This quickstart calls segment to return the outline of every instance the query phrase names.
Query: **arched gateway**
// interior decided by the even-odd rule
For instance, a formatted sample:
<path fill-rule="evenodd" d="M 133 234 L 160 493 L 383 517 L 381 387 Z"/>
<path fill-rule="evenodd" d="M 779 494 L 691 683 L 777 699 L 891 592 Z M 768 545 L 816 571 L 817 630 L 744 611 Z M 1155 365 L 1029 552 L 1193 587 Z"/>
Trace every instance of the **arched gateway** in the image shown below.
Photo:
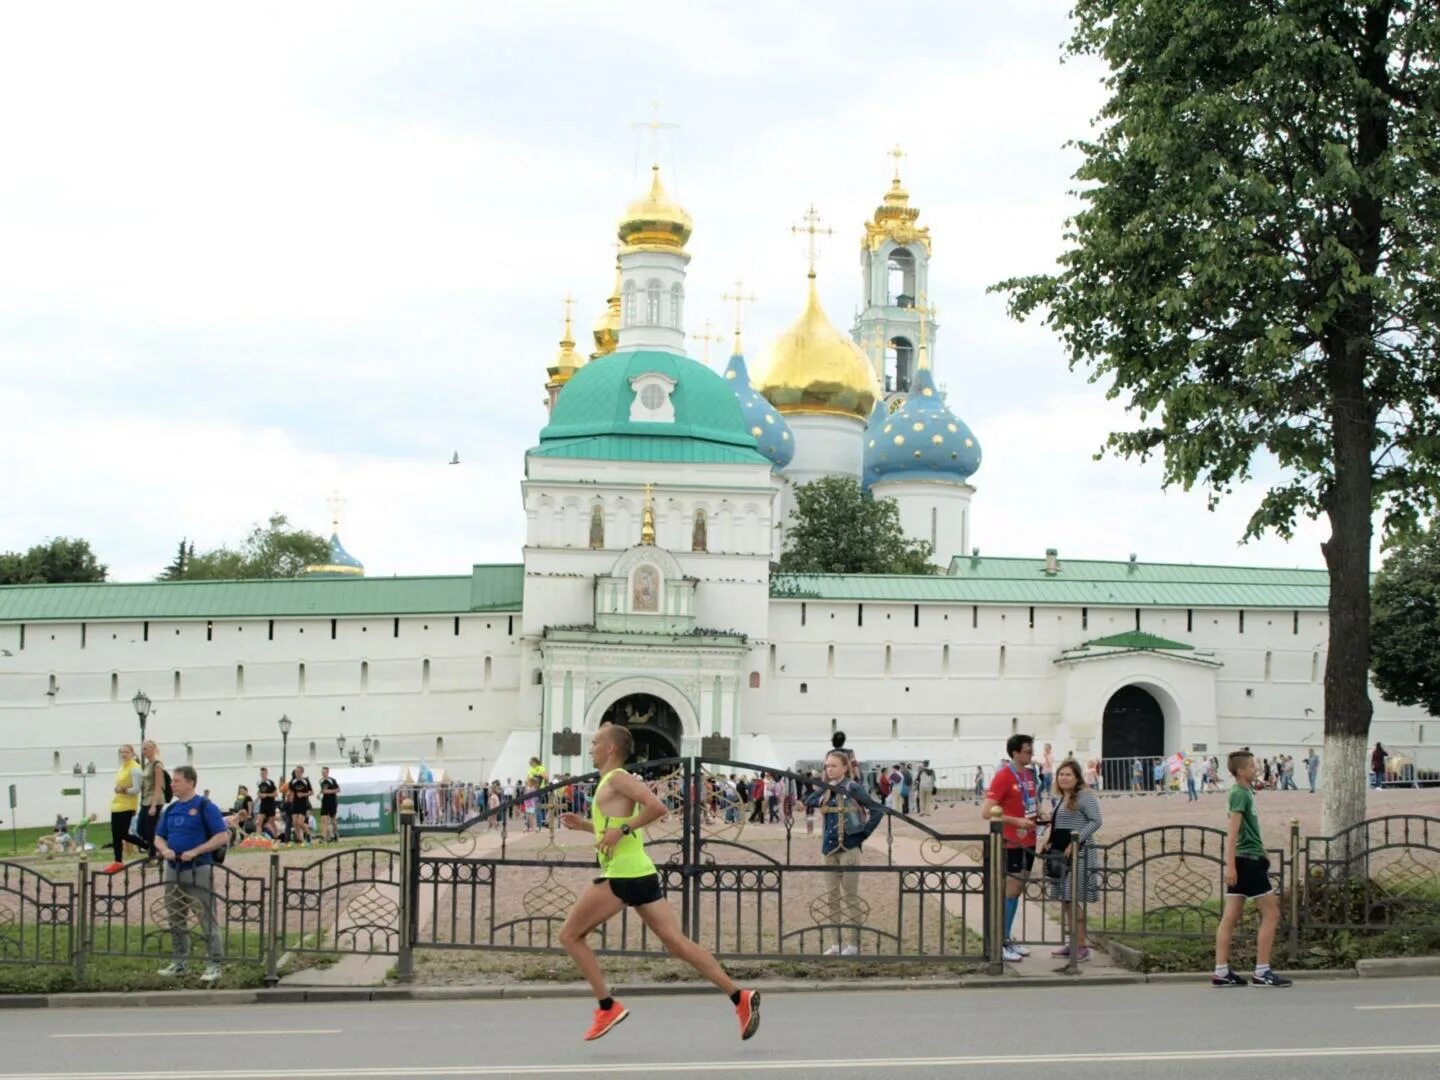
<path fill-rule="evenodd" d="M 1156 758 L 1164 755 L 1165 720 L 1162 705 L 1149 691 L 1132 683 L 1121 688 L 1113 694 L 1105 706 L 1102 733 L 1102 755 L 1106 760 L 1105 787 L 1112 790 L 1129 788 L 1131 763 L 1135 758 Z M 1148 768 L 1143 778 L 1143 785 L 1148 788 L 1152 782 Z"/>
<path fill-rule="evenodd" d="M 644 693 L 634 693 L 621 698 L 608 707 L 602 715 L 600 724 L 619 724 L 628 727 L 634 739 L 634 751 L 628 763 L 637 764 L 680 755 L 683 726 L 677 711 L 664 698 Z"/>

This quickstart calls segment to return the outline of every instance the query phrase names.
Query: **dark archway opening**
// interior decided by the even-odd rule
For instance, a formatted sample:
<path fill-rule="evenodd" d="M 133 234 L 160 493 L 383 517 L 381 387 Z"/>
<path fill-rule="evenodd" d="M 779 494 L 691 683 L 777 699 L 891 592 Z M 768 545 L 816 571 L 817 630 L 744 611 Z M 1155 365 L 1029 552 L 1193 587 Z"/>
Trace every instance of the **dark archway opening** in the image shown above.
<path fill-rule="evenodd" d="M 1155 697 L 1141 686 L 1129 685 L 1120 689 L 1111 697 L 1104 710 L 1102 735 L 1103 777 L 1105 789 L 1111 791 L 1131 790 L 1135 777 L 1134 761 L 1141 760 L 1140 783 L 1142 789 L 1149 790 L 1154 786 L 1153 769 L 1156 759 L 1163 757 L 1165 721 L 1162 707 Z"/>
<path fill-rule="evenodd" d="M 618 700 L 606 710 L 601 719 L 601 725 L 615 723 L 629 728 L 634 741 L 634 749 L 627 765 L 643 765 L 649 761 L 679 756 L 683 727 L 677 711 L 661 697 L 641 693 L 629 695 Z"/>

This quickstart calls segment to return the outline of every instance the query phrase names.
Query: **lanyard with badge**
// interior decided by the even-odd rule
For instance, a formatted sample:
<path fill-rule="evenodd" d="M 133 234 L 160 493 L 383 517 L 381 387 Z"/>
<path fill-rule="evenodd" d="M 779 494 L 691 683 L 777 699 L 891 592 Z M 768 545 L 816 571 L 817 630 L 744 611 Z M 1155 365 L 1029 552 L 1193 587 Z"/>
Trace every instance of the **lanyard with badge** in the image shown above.
<path fill-rule="evenodd" d="M 1038 818 L 1038 795 L 1035 789 L 1033 778 L 1027 785 L 1012 761 L 1006 764 L 1015 780 L 1022 797 L 1025 818 Z"/>

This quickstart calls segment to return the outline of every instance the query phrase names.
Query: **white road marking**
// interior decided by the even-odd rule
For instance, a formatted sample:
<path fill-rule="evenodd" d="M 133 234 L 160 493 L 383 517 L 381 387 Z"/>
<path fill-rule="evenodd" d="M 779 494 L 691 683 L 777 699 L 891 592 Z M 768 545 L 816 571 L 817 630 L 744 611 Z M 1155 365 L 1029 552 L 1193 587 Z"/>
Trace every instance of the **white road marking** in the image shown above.
<path fill-rule="evenodd" d="M 1416 1003 L 1412 1004 L 1356 1005 L 1355 1009 L 1368 1011 L 1385 1010 L 1432 1009 L 1440 1008 L 1440 1003 Z"/>
<path fill-rule="evenodd" d="M 53 1033 L 48 1036 L 53 1039 L 115 1039 L 132 1037 L 156 1039 L 158 1034 L 154 1031 L 141 1031 L 95 1032 L 82 1032 Z M 232 1029 L 203 1031 L 199 1030 L 166 1031 L 163 1038 L 186 1037 L 203 1037 L 242 1036 L 253 1041 L 255 1032 Z M 343 1033 L 343 1029 L 304 1029 L 282 1030 L 268 1029 L 264 1031 L 265 1036 L 310 1035 L 331 1035 Z"/>
<path fill-rule="evenodd" d="M 1440 1056 L 1440 1044 L 1209 1050 L 1190 1050 L 1118 1053 L 1100 1052 L 1042 1055 L 968 1056 L 822 1060 L 653 1062 L 477 1065 L 353 1067 L 338 1066 L 326 1069 L 283 1069 L 285 1077 L 303 1080 L 328 1080 L 332 1078 L 381 1077 L 393 1078 L 593 1075 L 631 1073 L 672 1073 L 821 1071 L 894 1068 L 953 1069 L 964 1067 L 1067 1065 L 1076 1063 L 1141 1064 L 1174 1061 L 1192 1062 L 1202 1052 L 1207 1060 L 1240 1060 L 1377 1056 Z M 8 1073 L 0 1074 L 0 1080 L 194 1080 L 195 1071 Z M 237 1070 L 204 1070 L 205 1080 L 275 1080 L 275 1068 Z"/>

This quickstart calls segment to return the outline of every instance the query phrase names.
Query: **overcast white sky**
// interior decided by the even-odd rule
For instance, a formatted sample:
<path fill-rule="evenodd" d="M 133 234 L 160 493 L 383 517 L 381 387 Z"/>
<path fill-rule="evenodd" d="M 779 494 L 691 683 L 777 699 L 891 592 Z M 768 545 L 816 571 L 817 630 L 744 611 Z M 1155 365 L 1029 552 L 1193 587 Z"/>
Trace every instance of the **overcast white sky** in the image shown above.
<path fill-rule="evenodd" d="M 905 146 L 904 179 L 935 239 L 930 293 L 940 312 L 936 373 L 985 449 L 973 509 L 973 539 L 988 553 L 1182 561 L 1320 566 L 1324 525 L 1306 524 L 1290 545 L 1276 539 L 1236 546 L 1259 489 L 1239 489 L 1211 514 L 1201 493 L 1161 493 L 1158 467 L 1091 458 L 1123 411 L 1066 364 L 1044 327 L 1010 323 L 988 283 L 1053 267 L 1077 157 L 1063 142 L 1083 135 L 1101 100 L 1096 67 L 1059 61 L 1066 0 L 1020 0 L 1015 4 L 692 2 L 668 5 L 538 0 L 525 3 L 366 2 L 228 5 L 9 5 L 0 14 L 0 379 L 6 431 L 0 443 L 0 550 L 20 549 L 51 535 L 87 536 L 119 580 L 148 579 L 165 565 L 182 535 L 202 548 L 236 540 L 273 510 L 328 533 L 330 491 L 344 493 L 343 538 L 372 574 L 465 573 L 471 563 L 520 559 L 522 458 L 543 424 L 543 368 L 554 352 L 567 290 L 587 331 L 611 286 L 614 219 L 643 186 L 650 145 L 629 123 L 649 118 L 652 99 L 681 127 L 660 144 L 668 186 L 695 218 L 687 318 L 729 324 L 720 294 L 738 274 L 760 295 L 746 319 L 753 364 L 802 307 L 805 261 L 788 228 L 812 200 L 836 230 L 818 269 L 826 310 L 845 329 L 859 297 L 858 236 L 890 179 L 889 147 Z"/>

